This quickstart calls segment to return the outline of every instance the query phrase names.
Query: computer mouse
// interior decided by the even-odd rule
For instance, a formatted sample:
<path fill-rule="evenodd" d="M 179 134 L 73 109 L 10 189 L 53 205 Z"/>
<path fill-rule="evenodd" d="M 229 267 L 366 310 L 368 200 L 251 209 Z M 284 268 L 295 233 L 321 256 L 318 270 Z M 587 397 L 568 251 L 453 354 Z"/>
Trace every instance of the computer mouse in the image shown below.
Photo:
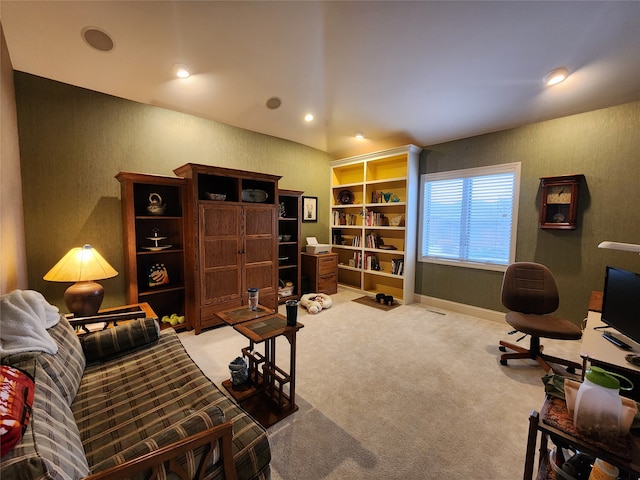
<path fill-rule="evenodd" d="M 625 357 L 626 361 L 636 366 L 640 366 L 640 355 L 636 354 L 627 354 Z"/>

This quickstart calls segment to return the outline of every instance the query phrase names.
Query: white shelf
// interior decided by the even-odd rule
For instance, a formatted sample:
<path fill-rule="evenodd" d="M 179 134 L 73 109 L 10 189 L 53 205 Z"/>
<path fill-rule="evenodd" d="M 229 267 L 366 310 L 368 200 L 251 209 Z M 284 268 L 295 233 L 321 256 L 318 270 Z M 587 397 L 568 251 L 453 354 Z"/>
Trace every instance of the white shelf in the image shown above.
<path fill-rule="evenodd" d="M 364 204 L 336 204 L 331 207 L 337 209 L 357 208 L 361 209 L 364 208 Z"/>
<path fill-rule="evenodd" d="M 333 251 L 338 254 L 339 266 L 339 283 L 347 288 L 359 290 L 367 294 L 378 291 L 388 292 L 402 303 L 411 303 L 414 298 L 417 227 L 418 167 L 420 148 L 412 145 L 338 160 L 331 162 L 331 175 L 332 183 L 330 193 L 332 202 L 336 203 L 336 196 L 342 189 L 351 189 L 357 203 L 344 205 L 337 204 L 331 206 L 330 239 L 336 230 L 340 230 L 348 243 L 352 237 L 361 237 L 361 246 L 343 245 L 333 245 Z M 404 216 L 404 226 L 378 225 L 333 225 L 334 212 L 352 214 L 361 209 L 381 214 L 390 219 L 400 215 Z M 356 258 L 359 251 L 361 262 L 373 254 L 383 270 L 370 270 L 348 266 L 349 260 Z M 385 244 L 396 246 L 396 251 L 366 247 L 365 236 L 369 234 L 377 234 Z M 391 193 L 401 200 L 396 202 L 369 202 L 382 192 Z M 398 259 L 403 261 L 403 275 L 391 274 L 392 266 Z"/>
<path fill-rule="evenodd" d="M 371 185 L 388 183 L 397 182 L 403 182 L 407 180 L 407 177 L 397 177 L 395 178 L 389 178 L 373 180 L 367 181 L 366 183 Z"/>

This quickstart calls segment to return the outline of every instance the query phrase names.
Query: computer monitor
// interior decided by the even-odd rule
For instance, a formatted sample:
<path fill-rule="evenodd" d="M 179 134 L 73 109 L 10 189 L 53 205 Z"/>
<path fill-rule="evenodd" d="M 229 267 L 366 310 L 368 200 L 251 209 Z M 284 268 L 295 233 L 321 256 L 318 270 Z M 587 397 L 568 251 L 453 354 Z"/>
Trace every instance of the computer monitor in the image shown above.
<path fill-rule="evenodd" d="M 602 321 L 636 342 L 640 344 L 640 274 L 617 268 L 607 266 L 603 296 L 602 315 Z"/>

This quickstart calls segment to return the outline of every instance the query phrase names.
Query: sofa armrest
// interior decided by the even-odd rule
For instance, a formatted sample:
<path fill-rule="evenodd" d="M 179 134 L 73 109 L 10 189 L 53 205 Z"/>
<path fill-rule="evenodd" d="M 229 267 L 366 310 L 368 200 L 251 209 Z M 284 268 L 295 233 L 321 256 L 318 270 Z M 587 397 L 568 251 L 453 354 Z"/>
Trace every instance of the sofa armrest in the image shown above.
<path fill-rule="evenodd" d="M 183 439 L 137 458 L 85 477 L 85 480 L 119 480 L 130 477 L 146 470 L 150 470 L 154 473 L 153 478 L 163 466 L 167 472 L 173 472 L 183 480 L 194 480 L 203 478 L 214 454 L 214 450 L 218 441 L 220 445 L 220 457 L 222 461 L 226 480 L 237 480 L 237 476 L 232 451 L 232 421 L 221 424 Z M 196 471 L 195 479 L 189 479 L 188 475 L 176 460 L 182 455 L 201 446 L 206 446 L 205 451 L 201 458 Z"/>

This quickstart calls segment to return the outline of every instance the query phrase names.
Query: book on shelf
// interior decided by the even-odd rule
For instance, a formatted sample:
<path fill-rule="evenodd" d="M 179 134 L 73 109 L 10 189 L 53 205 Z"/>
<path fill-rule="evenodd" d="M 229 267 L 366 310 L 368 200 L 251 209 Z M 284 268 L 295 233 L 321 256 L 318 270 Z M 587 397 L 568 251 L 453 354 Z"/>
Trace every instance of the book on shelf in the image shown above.
<path fill-rule="evenodd" d="M 352 261 L 349 262 L 352 267 L 358 268 L 362 268 L 362 257 L 361 252 L 354 252 Z"/>
<path fill-rule="evenodd" d="M 351 213 L 342 212 L 334 211 L 333 214 L 333 221 L 335 226 L 342 225 L 351 225 L 349 226 L 357 225 L 357 221 L 358 215 Z"/>
<path fill-rule="evenodd" d="M 379 248 L 382 239 L 375 234 L 367 234 L 366 239 L 366 248 Z"/>
<path fill-rule="evenodd" d="M 332 212 L 333 222 L 333 226 L 348 225 L 357 225 L 357 219 L 358 215 L 351 213 L 341 212 L 337 210 Z"/>
<path fill-rule="evenodd" d="M 384 214 L 371 211 L 367 211 L 364 220 L 366 226 L 388 226 L 389 222 L 387 218 Z"/>
<path fill-rule="evenodd" d="M 365 255 L 365 269 L 369 270 L 378 271 L 380 270 L 380 265 L 377 256 L 369 253 Z"/>
<path fill-rule="evenodd" d="M 403 258 L 399 258 L 397 259 L 393 259 L 391 260 L 392 268 L 391 273 L 397 275 L 403 275 L 404 273 L 404 260 Z"/>

